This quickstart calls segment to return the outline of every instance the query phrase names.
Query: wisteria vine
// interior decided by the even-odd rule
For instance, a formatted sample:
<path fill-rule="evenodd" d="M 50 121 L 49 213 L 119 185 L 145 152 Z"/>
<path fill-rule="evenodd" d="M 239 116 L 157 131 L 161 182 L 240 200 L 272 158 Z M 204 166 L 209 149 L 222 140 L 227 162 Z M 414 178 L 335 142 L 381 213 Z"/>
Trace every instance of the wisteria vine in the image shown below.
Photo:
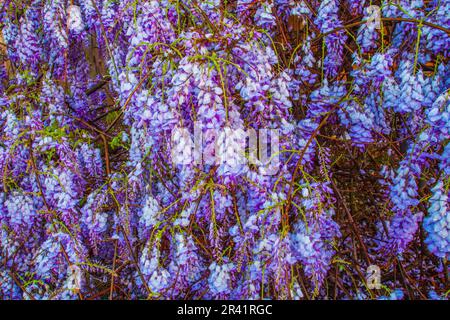
<path fill-rule="evenodd" d="M 4 0 L 0 7 L 0 299 L 447 299 L 449 294 L 450 220 L 450 1 L 287 0 L 187 1 L 163 0 Z M 278 131 L 276 160 L 267 166 L 229 159 L 238 144 L 247 142 L 245 131 Z M 216 156 L 224 161 L 193 161 L 198 154 L 187 147 L 195 134 L 202 136 L 203 160 Z M 365 272 L 372 266 L 380 267 L 380 287 L 372 287 Z M 212 129 L 228 133 L 225 140 L 212 135 Z M 251 157 L 253 151 L 246 148 L 243 158 Z"/>

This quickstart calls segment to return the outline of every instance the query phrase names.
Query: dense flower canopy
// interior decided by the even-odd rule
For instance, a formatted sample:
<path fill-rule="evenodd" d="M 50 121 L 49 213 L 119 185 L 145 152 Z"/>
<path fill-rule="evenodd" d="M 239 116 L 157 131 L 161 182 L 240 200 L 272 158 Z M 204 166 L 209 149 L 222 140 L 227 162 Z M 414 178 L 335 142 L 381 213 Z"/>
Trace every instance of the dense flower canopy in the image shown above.
<path fill-rule="evenodd" d="M 355 0 L 238 0 L 234 1 L 116 0 L 3 0 L 0 10 L 0 298 L 5 299 L 393 299 L 445 299 L 448 294 L 450 243 L 450 0 L 377 1 Z M 268 162 L 261 161 L 260 148 L 251 149 L 246 132 L 255 132 L 271 146 Z M 372 266 L 379 266 L 381 287 L 371 288 L 366 272 Z M 202 156 L 191 148 L 194 135 L 199 134 Z M 241 159 L 259 158 L 252 162 L 229 157 L 243 144 Z"/>

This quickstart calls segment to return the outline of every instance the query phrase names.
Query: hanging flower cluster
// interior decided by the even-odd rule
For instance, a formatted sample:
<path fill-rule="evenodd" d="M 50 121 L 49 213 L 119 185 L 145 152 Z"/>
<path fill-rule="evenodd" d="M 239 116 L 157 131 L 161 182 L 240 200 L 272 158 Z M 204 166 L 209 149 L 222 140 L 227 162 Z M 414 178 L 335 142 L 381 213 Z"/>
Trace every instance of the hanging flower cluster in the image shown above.
<path fill-rule="evenodd" d="M 0 298 L 5 299 L 331 299 L 359 299 L 446 298 L 450 251 L 450 1 L 280 0 L 255 1 L 89 0 L 4 0 L 0 9 Z M 369 286 L 365 271 L 374 264 L 380 267 L 383 288 L 376 290 Z"/>

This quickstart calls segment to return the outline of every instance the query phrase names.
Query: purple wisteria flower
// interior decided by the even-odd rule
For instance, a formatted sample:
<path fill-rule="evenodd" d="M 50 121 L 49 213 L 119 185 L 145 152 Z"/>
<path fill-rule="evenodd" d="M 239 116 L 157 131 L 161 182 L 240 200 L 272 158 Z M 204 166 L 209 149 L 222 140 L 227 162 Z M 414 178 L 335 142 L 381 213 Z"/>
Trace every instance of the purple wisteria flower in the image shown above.
<path fill-rule="evenodd" d="M 196 1 L 4 0 L 0 7 L 0 299 L 424 299 L 446 299 L 450 242 L 449 183 L 450 169 L 450 128 L 449 1 L 282 0 Z M 383 282 L 380 289 L 372 290 L 364 271 L 379 267 Z M 370 22 L 379 12 L 381 21 Z"/>

